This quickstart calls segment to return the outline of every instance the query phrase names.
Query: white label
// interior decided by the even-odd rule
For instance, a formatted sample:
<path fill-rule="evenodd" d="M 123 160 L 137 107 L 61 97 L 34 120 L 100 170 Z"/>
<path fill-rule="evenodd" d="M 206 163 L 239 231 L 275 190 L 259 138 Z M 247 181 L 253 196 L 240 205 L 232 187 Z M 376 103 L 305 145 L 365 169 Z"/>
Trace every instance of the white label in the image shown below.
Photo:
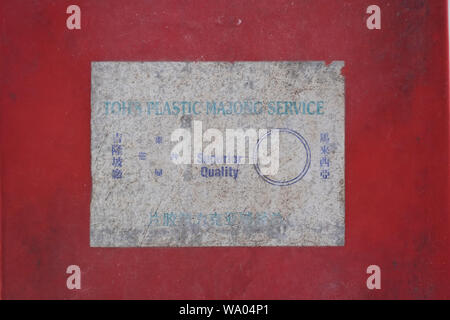
<path fill-rule="evenodd" d="M 344 76 L 340 73 L 344 63 L 340 61 L 327 64 L 321 62 L 92 62 L 92 84 L 91 153 L 92 189 L 90 242 L 93 247 L 190 246 L 342 246 L 345 238 L 345 189 L 344 185 L 345 115 Z"/>

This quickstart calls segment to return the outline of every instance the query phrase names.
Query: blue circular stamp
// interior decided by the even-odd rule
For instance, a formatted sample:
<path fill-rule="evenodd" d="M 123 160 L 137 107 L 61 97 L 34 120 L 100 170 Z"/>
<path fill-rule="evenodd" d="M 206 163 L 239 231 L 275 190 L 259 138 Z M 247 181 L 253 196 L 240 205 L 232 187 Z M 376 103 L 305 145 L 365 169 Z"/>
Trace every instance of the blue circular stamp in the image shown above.
<path fill-rule="evenodd" d="M 288 186 L 293 184 L 299 181 L 305 176 L 309 169 L 311 162 L 311 153 L 310 148 L 305 138 L 297 132 L 291 129 L 285 128 L 278 128 L 270 130 L 259 139 L 255 147 L 254 160 L 254 167 L 259 176 L 265 181 L 273 185 L 280 186 Z M 285 133 L 290 134 L 296 137 L 302 144 L 305 150 L 306 154 L 306 159 L 305 164 L 303 168 L 299 174 L 293 178 L 288 180 L 276 180 L 272 179 L 267 176 L 262 174 L 258 161 L 258 155 L 259 147 L 260 143 L 270 135 L 275 129 L 280 133 Z"/>

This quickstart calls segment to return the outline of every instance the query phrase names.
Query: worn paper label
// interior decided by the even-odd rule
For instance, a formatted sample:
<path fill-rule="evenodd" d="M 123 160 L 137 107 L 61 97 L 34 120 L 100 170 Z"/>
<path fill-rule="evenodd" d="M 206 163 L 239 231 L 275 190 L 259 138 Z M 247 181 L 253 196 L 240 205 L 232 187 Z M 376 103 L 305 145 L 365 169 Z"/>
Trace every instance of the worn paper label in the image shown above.
<path fill-rule="evenodd" d="M 190 246 L 344 246 L 345 230 L 345 188 L 344 184 L 345 124 L 344 76 L 340 73 L 344 63 L 340 61 L 329 64 L 318 62 L 93 62 L 91 68 L 92 85 L 91 102 L 91 156 L 92 186 L 90 243 L 95 247 Z"/>

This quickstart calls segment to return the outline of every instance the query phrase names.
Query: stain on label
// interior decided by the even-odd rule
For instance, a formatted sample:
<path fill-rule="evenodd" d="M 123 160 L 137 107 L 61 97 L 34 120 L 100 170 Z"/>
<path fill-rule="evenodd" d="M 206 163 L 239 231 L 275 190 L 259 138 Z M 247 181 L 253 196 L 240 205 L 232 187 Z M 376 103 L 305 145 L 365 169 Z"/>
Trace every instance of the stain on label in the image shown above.
<path fill-rule="evenodd" d="M 91 157 L 92 187 L 90 244 L 94 247 L 134 247 L 157 246 L 165 247 L 214 246 L 343 246 L 345 237 L 345 123 L 344 77 L 340 72 L 345 63 L 339 60 L 329 64 L 312 62 L 94 62 L 91 66 L 92 87 L 91 100 Z"/>

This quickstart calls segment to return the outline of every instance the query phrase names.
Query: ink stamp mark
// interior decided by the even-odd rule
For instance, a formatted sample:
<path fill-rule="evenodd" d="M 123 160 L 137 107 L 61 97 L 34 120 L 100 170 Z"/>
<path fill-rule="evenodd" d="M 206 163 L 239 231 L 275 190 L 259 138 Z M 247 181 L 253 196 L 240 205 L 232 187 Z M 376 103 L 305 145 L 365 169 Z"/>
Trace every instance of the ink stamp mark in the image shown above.
<path fill-rule="evenodd" d="M 273 129 L 269 131 L 264 135 L 260 138 L 256 145 L 256 150 L 254 153 L 255 160 L 254 161 L 254 167 L 259 176 L 265 181 L 270 184 L 278 186 L 288 186 L 293 184 L 301 180 L 307 173 L 309 169 L 311 162 L 311 151 L 307 141 L 302 135 L 295 131 L 291 129 L 285 128 L 277 128 L 279 129 Z M 272 134 L 274 130 L 276 130 L 280 133 L 283 133 L 293 135 L 303 146 L 306 155 L 304 165 L 301 171 L 294 177 L 290 179 L 285 179 L 279 180 L 273 179 L 266 175 L 262 174 L 260 167 L 258 156 L 259 152 L 259 148 L 261 144 L 261 142 L 268 138 Z"/>

